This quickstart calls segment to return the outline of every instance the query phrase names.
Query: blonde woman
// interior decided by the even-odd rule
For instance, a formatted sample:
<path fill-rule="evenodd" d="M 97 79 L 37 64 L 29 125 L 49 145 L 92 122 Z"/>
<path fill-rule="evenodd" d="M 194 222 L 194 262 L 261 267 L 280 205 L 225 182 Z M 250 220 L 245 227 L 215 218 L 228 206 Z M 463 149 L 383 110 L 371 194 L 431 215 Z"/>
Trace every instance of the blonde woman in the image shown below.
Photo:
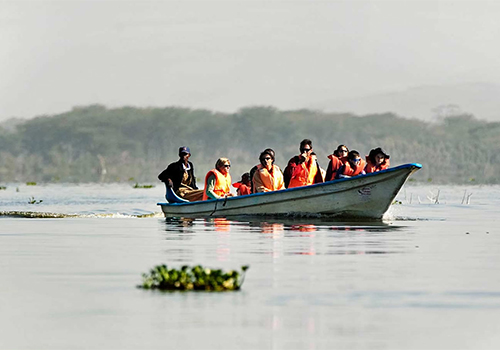
<path fill-rule="evenodd" d="M 229 159 L 225 158 L 219 158 L 215 164 L 215 168 L 211 170 L 206 174 L 205 181 L 205 188 L 203 194 L 203 200 L 225 198 L 223 197 L 232 196 L 230 192 L 231 181 L 230 170 L 231 165 Z"/>

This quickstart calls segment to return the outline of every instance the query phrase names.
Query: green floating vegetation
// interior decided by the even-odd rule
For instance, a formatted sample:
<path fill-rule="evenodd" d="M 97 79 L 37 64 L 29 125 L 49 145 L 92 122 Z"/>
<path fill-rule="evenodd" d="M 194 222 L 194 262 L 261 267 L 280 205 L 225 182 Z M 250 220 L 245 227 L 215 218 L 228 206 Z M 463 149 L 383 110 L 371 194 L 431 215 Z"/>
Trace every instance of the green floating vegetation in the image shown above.
<path fill-rule="evenodd" d="M 28 204 L 39 204 L 43 202 L 43 200 L 36 200 L 33 196 L 28 200 Z"/>
<path fill-rule="evenodd" d="M 392 204 L 393 205 L 399 205 L 403 204 L 402 201 L 396 200 L 394 200 Z"/>
<path fill-rule="evenodd" d="M 38 184 L 35 182 L 26 182 L 26 185 L 29 186 L 35 186 Z"/>
<path fill-rule="evenodd" d="M 152 188 L 156 186 L 153 185 L 141 185 L 137 183 L 132 187 L 135 188 Z"/>
<path fill-rule="evenodd" d="M 5 186 L 0 186 L 0 190 L 5 190 L 8 188 Z"/>
<path fill-rule="evenodd" d="M 28 218 L 59 218 L 80 217 L 77 215 L 56 213 L 44 212 L 22 211 L 0 211 L 0 217 L 5 217 Z"/>
<path fill-rule="evenodd" d="M 149 274 L 143 274 L 143 283 L 139 287 L 145 289 L 151 289 L 185 291 L 230 291 L 239 290 L 244 280 L 245 272 L 250 266 L 241 266 L 241 273 L 233 270 L 225 272 L 219 269 L 217 270 L 205 268 L 199 265 L 193 267 L 183 266 L 179 269 L 169 268 L 165 265 L 159 265 L 150 270 Z"/>

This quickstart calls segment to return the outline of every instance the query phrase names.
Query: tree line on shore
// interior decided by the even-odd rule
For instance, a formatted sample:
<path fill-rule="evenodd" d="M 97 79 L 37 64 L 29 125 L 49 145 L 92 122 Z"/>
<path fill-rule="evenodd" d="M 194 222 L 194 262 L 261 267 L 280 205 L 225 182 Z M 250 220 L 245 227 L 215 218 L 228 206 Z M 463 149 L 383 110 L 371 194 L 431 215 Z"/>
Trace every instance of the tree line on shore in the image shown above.
<path fill-rule="evenodd" d="M 17 123 L 14 128 L 0 125 L 0 183 L 33 181 L 40 182 L 112 182 L 135 181 L 155 183 L 158 175 L 168 164 L 178 159 L 177 151 L 180 146 L 190 147 L 198 181 L 202 182 L 206 172 L 212 168 L 219 157 L 228 157 L 232 163 L 231 173 L 234 181 L 256 164 L 261 150 L 270 147 L 276 151 L 276 162 L 283 170 L 289 158 L 298 153 L 299 142 L 305 138 L 311 139 L 320 164 L 324 169 L 328 164 L 327 156 L 341 143 L 365 155 L 374 147 L 382 147 L 391 157 L 391 166 L 407 163 L 421 163 L 424 167 L 411 178 L 415 181 L 462 184 L 466 183 L 489 184 L 500 184 L 500 123 L 482 121 L 469 114 L 452 115 L 434 122 L 425 122 L 414 119 L 407 119 L 390 113 L 359 116 L 346 113 L 328 113 L 311 110 L 282 111 L 272 107 L 245 107 L 234 113 L 224 113 L 207 110 L 175 107 L 159 108 L 144 108 L 126 107 L 109 109 L 99 104 L 74 108 L 66 113 L 38 117 Z"/>

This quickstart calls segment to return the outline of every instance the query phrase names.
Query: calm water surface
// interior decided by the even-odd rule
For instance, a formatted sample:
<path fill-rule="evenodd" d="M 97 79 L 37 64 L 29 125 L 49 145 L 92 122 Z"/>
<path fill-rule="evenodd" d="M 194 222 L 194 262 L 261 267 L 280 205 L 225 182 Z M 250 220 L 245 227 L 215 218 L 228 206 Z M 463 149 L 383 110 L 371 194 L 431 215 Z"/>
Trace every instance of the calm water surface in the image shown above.
<path fill-rule="evenodd" d="M 160 215 L 156 202 L 163 201 L 164 189 L 159 186 L 152 189 L 134 189 L 127 185 L 38 185 L 7 184 L 7 189 L 0 191 L 0 349 L 356 349 L 500 349 L 500 231 L 499 227 L 500 187 L 406 186 L 383 222 L 346 222 L 315 218 L 276 219 L 254 218 L 167 220 Z M 142 274 L 161 262 L 174 267 L 197 264 L 228 270 L 250 265 L 242 291 L 227 293 L 163 293 L 137 289 Z M 32 197 L 41 204 L 27 204 Z M 44 216 L 48 218 L 28 218 L 24 216 Z"/>

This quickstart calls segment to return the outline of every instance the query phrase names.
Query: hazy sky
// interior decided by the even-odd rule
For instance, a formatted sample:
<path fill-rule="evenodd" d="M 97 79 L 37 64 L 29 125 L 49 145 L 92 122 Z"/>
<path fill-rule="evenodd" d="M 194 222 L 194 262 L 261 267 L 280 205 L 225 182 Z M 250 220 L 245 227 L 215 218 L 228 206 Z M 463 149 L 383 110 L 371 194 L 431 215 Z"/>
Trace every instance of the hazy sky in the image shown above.
<path fill-rule="evenodd" d="M 183 106 L 228 111 L 251 105 L 272 105 L 284 110 L 307 107 L 321 101 L 386 92 L 422 85 L 480 82 L 500 83 L 500 1 L 360 1 L 270 0 L 188 1 L 0 1 L 0 119 L 59 113 L 76 106 L 98 103 L 113 107 L 126 105 L 141 106 Z"/>

